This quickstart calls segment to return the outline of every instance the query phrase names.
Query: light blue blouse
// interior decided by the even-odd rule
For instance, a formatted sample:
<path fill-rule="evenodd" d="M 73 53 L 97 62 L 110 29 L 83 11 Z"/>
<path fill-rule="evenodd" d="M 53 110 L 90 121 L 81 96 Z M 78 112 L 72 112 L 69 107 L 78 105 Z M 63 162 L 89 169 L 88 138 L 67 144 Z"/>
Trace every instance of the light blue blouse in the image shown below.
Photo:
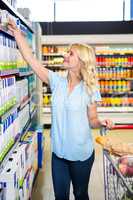
<path fill-rule="evenodd" d="M 74 88 L 72 92 L 68 95 L 67 90 L 67 78 L 62 77 L 58 75 L 58 74 L 54 72 L 49 70 L 49 80 L 50 86 L 52 93 L 52 99 L 51 97 L 52 105 L 52 119 L 51 134 L 52 150 L 58 157 L 73 161 L 79 161 L 77 160 L 83 161 L 89 158 L 94 150 L 93 143 L 91 132 L 91 129 L 89 123 L 87 115 L 87 106 L 89 106 L 91 102 L 91 99 L 86 90 L 83 81 L 82 81 Z M 96 101 L 102 100 L 98 89 L 97 91 L 93 96 L 93 100 Z"/>

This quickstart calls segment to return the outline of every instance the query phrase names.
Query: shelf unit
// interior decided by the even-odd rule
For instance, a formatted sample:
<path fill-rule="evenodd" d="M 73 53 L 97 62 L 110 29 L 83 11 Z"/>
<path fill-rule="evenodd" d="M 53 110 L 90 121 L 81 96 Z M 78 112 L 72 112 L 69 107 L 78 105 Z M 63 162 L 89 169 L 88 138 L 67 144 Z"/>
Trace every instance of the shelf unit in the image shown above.
<path fill-rule="evenodd" d="M 86 40 L 87 36 L 64 36 L 54 36 L 42 36 L 42 61 L 45 66 L 55 71 L 61 71 L 63 67 L 62 66 L 62 60 L 61 58 L 63 54 L 67 49 L 69 44 L 76 42 L 82 43 L 86 43 L 90 44 L 95 48 L 96 56 L 96 64 L 97 74 L 99 82 L 100 90 L 102 98 L 102 102 L 98 102 L 98 114 L 101 119 L 107 118 L 111 118 L 115 123 L 120 124 L 131 124 L 133 123 L 132 119 L 133 115 L 133 41 L 129 41 L 128 37 L 131 38 L 131 35 L 120 35 L 119 39 L 117 35 L 106 35 L 102 36 L 96 35 L 92 36 L 92 40 L 90 34 Z M 50 108 L 50 90 L 45 87 L 42 92 L 44 97 L 43 100 L 44 105 L 42 110 L 43 114 L 43 119 L 44 124 L 51 123 Z"/>
<path fill-rule="evenodd" d="M 10 158 L 12 158 L 13 154 L 23 143 L 22 138 L 27 135 L 28 131 L 31 130 L 34 132 L 40 124 L 38 119 L 38 104 L 37 91 L 38 79 L 32 70 L 30 66 L 25 62 L 18 49 L 16 44 L 15 39 L 9 31 L 4 26 L 0 26 L 0 83 L 0 198 L 2 195 L 2 199 L 8 200 L 8 189 L 10 194 L 11 191 L 16 196 L 12 196 L 9 198 L 13 200 L 16 199 L 29 199 L 30 191 L 25 198 L 22 197 L 21 191 L 23 184 L 15 186 L 12 189 L 4 186 L 5 185 L 9 185 L 2 178 L 6 168 L 9 163 Z M 36 53 L 37 51 L 35 48 L 37 42 L 33 32 L 39 28 L 39 24 L 31 24 L 26 20 L 5 0 L 0 0 L 0 9 L 8 11 L 13 17 L 19 18 L 20 22 L 20 29 L 25 27 L 25 36 L 29 44 L 33 48 L 33 52 Z M 23 178 L 24 182 L 25 176 L 30 182 L 30 178 L 33 178 L 33 174 L 30 174 L 30 169 Z M 18 165 L 19 161 L 18 162 L 16 157 L 12 169 Z M 22 173 L 16 171 L 16 177 Z M 28 191 L 28 187 L 23 193 Z M 12 183 L 16 180 L 12 179 Z M 24 157 L 24 152 L 21 152 L 23 155 Z M 24 163 L 26 164 L 26 157 Z M 34 176 L 36 176 L 36 169 Z M 34 139 L 32 143 L 35 143 Z M 17 179 L 21 182 L 22 180 Z M 38 37 L 41 35 L 37 35 Z M 27 184 L 25 181 L 25 185 Z"/>

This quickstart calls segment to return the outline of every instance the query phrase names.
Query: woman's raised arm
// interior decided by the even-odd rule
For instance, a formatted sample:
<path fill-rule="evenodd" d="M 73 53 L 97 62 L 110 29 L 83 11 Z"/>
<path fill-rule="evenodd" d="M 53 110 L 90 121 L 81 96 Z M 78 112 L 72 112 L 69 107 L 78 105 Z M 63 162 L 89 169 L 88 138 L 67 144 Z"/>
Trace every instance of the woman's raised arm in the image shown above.
<path fill-rule="evenodd" d="M 26 61 L 31 67 L 33 70 L 42 81 L 48 84 L 49 80 L 48 82 L 48 69 L 47 69 L 42 65 L 40 61 L 36 59 L 32 52 L 32 50 L 29 46 L 26 40 L 19 29 L 17 27 L 14 21 L 10 19 L 9 20 L 8 25 L 8 29 L 11 31 L 14 36 L 17 43 L 19 49 L 23 57 Z"/>

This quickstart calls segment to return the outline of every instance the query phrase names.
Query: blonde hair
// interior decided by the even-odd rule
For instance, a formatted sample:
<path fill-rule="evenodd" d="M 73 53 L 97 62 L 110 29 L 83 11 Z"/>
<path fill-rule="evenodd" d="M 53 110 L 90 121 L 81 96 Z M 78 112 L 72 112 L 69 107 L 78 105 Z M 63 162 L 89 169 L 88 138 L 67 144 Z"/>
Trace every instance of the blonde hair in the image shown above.
<path fill-rule="evenodd" d="M 76 49 L 80 60 L 81 60 L 82 64 L 81 71 L 80 70 L 81 79 L 83 80 L 86 87 L 88 93 L 91 94 L 95 92 L 96 90 L 97 84 L 96 67 L 96 58 L 94 49 L 90 46 L 85 44 L 73 44 L 69 47 L 71 48 L 75 48 Z"/>

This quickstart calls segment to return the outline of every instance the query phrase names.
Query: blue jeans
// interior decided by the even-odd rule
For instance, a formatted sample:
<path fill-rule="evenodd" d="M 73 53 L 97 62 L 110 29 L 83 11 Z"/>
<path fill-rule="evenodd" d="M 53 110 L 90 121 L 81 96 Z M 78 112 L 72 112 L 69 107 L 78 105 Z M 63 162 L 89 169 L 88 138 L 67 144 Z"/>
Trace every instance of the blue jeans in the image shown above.
<path fill-rule="evenodd" d="M 55 200 L 69 200 L 70 186 L 71 180 L 72 182 L 73 187 L 73 191 L 75 198 L 75 200 L 89 200 L 88 191 L 88 187 L 90 176 L 90 174 L 94 160 L 95 154 L 94 156 L 94 151 L 90 158 L 84 161 L 69 161 L 65 159 L 62 159 L 58 157 L 53 153 L 52 154 L 52 172 L 53 184 L 55 196 Z"/>

